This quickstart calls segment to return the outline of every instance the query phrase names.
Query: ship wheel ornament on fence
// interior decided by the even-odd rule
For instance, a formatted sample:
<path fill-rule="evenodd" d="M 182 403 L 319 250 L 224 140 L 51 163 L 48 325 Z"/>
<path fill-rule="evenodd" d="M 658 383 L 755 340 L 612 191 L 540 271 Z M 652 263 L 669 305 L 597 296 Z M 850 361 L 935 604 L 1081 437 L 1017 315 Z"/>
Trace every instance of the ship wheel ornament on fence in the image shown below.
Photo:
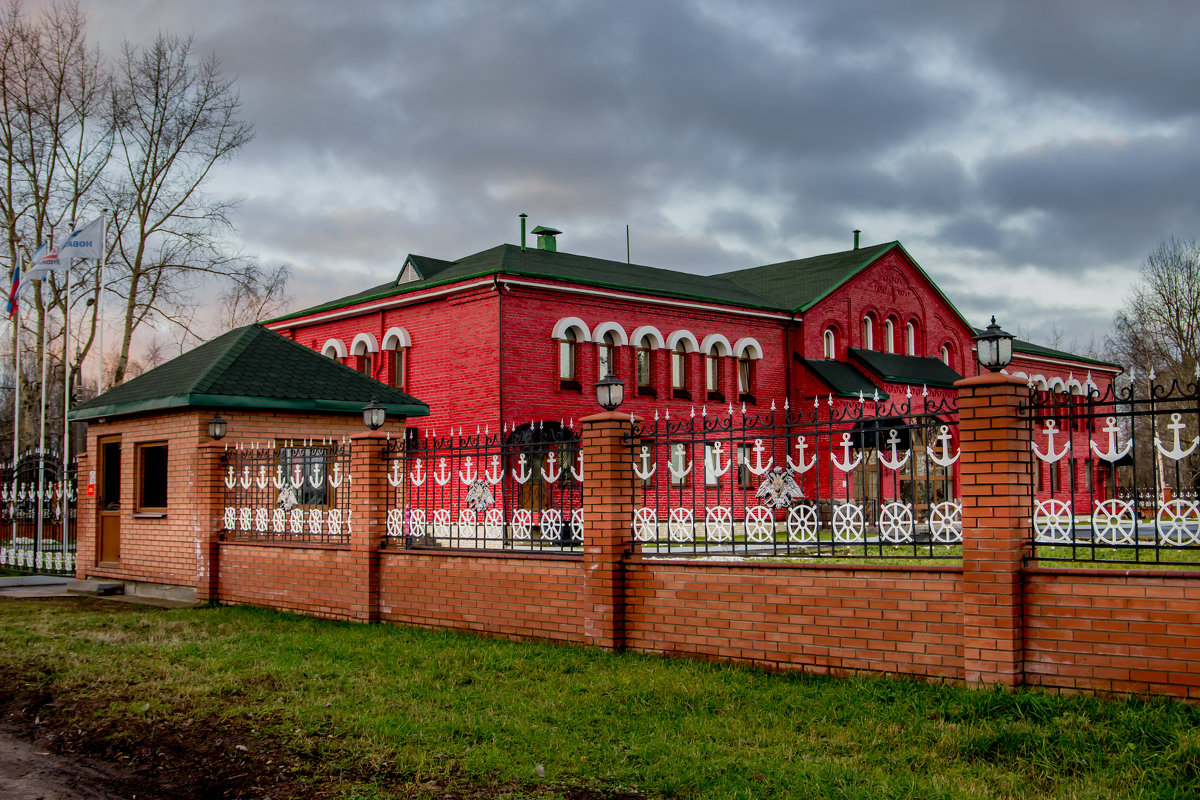
<path fill-rule="evenodd" d="M 668 524 L 668 536 L 672 542 L 689 542 L 694 540 L 694 516 L 692 510 L 688 508 L 672 508 L 670 512 Z"/>
<path fill-rule="evenodd" d="M 1096 505 L 1092 515 L 1092 524 L 1096 540 L 1103 544 L 1114 545 L 1133 544 L 1136 527 L 1136 517 L 1131 503 L 1118 500 L 1107 500 Z"/>
<path fill-rule="evenodd" d="M 524 541 L 531 540 L 532 531 L 533 525 L 532 514 L 529 509 L 519 509 L 514 513 L 511 524 L 511 530 L 514 539 Z"/>
<path fill-rule="evenodd" d="M 708 539 L 715 542 L 726 542 L 732 540 L 733 524 L 731 509 L 727 506 L 716 506 L 707 509 L 705 519 L 705 532 Z"/>
<path fill-rule="evenodd" d="M 657 535 L 657 515 L 655 509 L 643 507 L 635 511 L 633 523 L 633 532 L 635 540 L 644 542 L 653 541 Z"/>
<path fill-rule="evenodd" d="M 809 505 L 796 505 L 788 510 L 787 525 L 789 541 L 804 543 L 816 542 L 818 537 L 818 517 L 816 508 Z"/>
<path fill-rule="evenodd" d="M 746 514 L 745 527 L 747 539 L 755 543 L 767 543 L 772 541 L 774 537 L 774 510 L 762 505 L 748 508 Z"/>
<path fill-rule="evenodd" d="M 1165 503 L 1160 507 L 1157 517 L 1160 541 L 1163 545 L 1182 546 L 1193 545 L 1200 542 L 1200 509 L 1195 501 L 1175 499 Z"/>
<path fill-rule="evenodd" d="M 1071 537 L 1073 514 L 1071 503 L 1057 499 L 1037 501 L 1034 517 L 1035 540 L 1040 543 L 1051 544 L 1070 543 Z"/>
<path fill-rule="evenodd" d="M 839 542 L 862 542 L 865 528 L 864 511 L 862 506 L 857 504 L 847 502 L 834 505 L 832 524 L 834 539 Z"/>
<path fill-rule="evenodd" d="M 899 544 L 911 539 L 914 520 L 913 509 L 909 504 L 895 502 L 884 503 L 880 511 L 879 526 L 881 538 L 890 543 Z"/>
<path fill-rule="evenodd" d="M 930 509 L 929 520 L 929 530 L 933 540 L 947 545 L 962 542 L 962 507 L 960 503 L 953 501 L 947 501 L 933 505 Z"/>

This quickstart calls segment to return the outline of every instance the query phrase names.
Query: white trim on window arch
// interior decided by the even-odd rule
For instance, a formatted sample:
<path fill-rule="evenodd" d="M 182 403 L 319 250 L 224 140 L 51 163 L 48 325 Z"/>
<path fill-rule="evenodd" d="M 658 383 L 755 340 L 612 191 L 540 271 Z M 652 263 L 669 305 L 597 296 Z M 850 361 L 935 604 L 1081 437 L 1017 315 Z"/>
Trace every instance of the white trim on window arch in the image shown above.
<path fill-rule="evenodd" d="M 700 346 L 698 341 L 694 335 L 689 331 L 682 329 L 672 332 L 669 336 L 666 343 L 667 349 L 674 350 L 680 341 L 686 341 L 690 346 L 687 352 L 695 352 L 699 350 Z"/>
<path fill-rule="evenodd" d="M 1029 380 L 1029 375 L 1022 371 L 1017 371 L 1010 373 L 1013 377 L 1020 378 L 1020 379 Z M 1006 370 L 1003 371 L 1007 372 Z"/>
<path fill-rule="evenodd" d="M 763 357 L 764 350 L 757 340 L 751 337 L 744 337 L 736 342 L 732 350 L 738 358 L 741 358 L 746 348 L 749 347 L 754 347 L 755 354 L 750 358 L 759 359 Z"/>
<path fill-rule="evenodd" d="M 561 340 L 565 338 L 566 331 L 571 328 L 575 328 L 580 335 L 577 337 L 577 341 L 584 342 L 591 341 L 591 334 L 587 325 L 579 317 L 565 317 L 556 322 L 551 335 L 553 339 Z"/>
<path fill-rule="evenodd" d="M 614 321 L 607 321 L 599 324 L 592 330 L 592 340 L 598 343 L 602 343 L 604 335 L 608 333 L 613 333 L 617 346 L 625 346 L 629 344 L 629 340 L 623 327 L 618 323 Z"/>
<path fill-rule="evenodd" d="M 357 335 L 353 340 L 349 351 L 356 356 L 377 353 L 379 350 L 378 344 L 373 334 L 364 332 Z M 360 353 L 360 347 L 365 349 Z"/>
<path fill-rule="evenodd" d="M 916 341 L 917 335 L 917 328 L 916 324 L 913 320 L 909 320 L 905 326 L 905 354 L 911 356 L 915 356 L 917 347 Z"/>
<path fill-rule="evenodd" d="M 706 354 L 710 354 L 714 345 L 720 345 L 722 349 L 718 355 L 727 356 L 733 353 L 733 349 L 727 338 L 720 334 L 713 333 L 705 337 L 700 346 L 700 351 Z"/>
<path fill-rule="evenodd" d="M 639 346 L 642 339 L 645 335 L 650 335 L 654 341 L 655 348 L 662 348 L 664 345 L 664 338 L 659 330 L 653 326 L 645 325 L 635 329 L 630 336 L 630 340 L 636 348 Z"/>
<path fill-rule="evenodd" d="M 1036 374 L 1029 377 L 1036 388 L 1042 391 L 1049 391 L 1050 386 L 1046 378 L 1040 374 Z"/>
<path fill-rule="evenodd" d="M 409 333 L 402 327 L 393 327 L 388 330 L 384 337 L 383 349 L 390 350 L 400 347 L 411 347 L 411 339 Z"/>
<path fill-rule="evenodd" d="M 837 332 L 833 326 L 828 326 L 822 334 L 823 356 L 826 359 L 832 359 L 836 358 L 836 344 Z"/>
<path fill-rule="evenodd" d="M 339 339 L 333 338 L 326 341 L 321 350 L 322 355 L 334 358 L 344 358 L 348 357 L 348 352 L 345 344 Z M 328 351 L 333 350 L 333 355 Z"/>

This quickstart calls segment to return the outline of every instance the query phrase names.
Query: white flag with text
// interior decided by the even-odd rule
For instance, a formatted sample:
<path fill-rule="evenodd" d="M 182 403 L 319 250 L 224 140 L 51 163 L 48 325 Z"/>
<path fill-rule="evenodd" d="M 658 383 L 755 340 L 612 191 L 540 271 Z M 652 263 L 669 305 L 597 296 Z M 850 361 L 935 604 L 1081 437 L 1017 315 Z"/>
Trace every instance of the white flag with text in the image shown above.
<path fill-rule="evenodd" d="M 95 220 L 74 231 L 58 245 L 59 258 L 65 261 L 88 258 L 101 258 L 103 254 L 103 218 L 98 216 Z"/>

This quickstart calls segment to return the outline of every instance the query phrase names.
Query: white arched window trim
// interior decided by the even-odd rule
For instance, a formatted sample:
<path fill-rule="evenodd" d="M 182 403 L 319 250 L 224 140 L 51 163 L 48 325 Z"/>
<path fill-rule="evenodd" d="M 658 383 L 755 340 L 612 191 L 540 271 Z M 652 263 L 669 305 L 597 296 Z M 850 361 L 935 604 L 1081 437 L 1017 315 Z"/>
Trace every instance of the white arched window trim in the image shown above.
<path fill-rule="evenodd" d="M 321 348 L 321 353 L 327 357 L 343 359 L 348 357 L 348 351 L 345 344 L 339 339 L 334 338 L 327 341 Z"/>
<path fill-rule="evenodd" d="M 360 333 L 354 339 L 351 345 L 350 352 L 356 356 L 377 353 L 379 349 L 378 344 L 374 336 L 369 333 Z"/>
<path fill-rule="evenodd" d="M 836 334 L 833 328 L 827 328 L 823 335 L 823 350 L 824 358 L 833 360 L 836 356 Z"/>
<path fill-rule="evenodd" d="M 752 355 L 747 356 L 752 359 L 758 359 L 762 358 L 764 350 L 757 340 L 751 337 L 745 337 L 736 341 L 733 347 L 734 352 L 738 358 L 742 358 L 747 349 L 751 347 L 755 350 Z"/>
<path fill-rule="evenodd" d="M 916 355 L 916 326 L 914 322 L 910 321 L 905 325 L 905 354 L 911 356 Z"/>
<path fill-rule="evenodd" d="M 612 333 L 618 346 L 625 346 L 629 344 L 629 340 L 623 327 L 619 324 L 613 321 L 609 321 L 598 324 L 592 332 L 592 340 L 598 343 L 602 342 L 605 334 Z"/>
<path fill-rule="evenodd" d="M 941 356 L 943 363 L 949 366 L 952 358 L 953 350 L 948 342 L 941 347 Z"/>
<path fill-rule="evenodd" d="M 686 330 L 678 330 L 671 333 L 667 340 L 666 345 L 667 349 L 675 350 L 677 345 L 682 341 L 686 343 L 686 348 L 687 352 L 694 352 L 699 350 L 699 343 L 695 336 L 690 332 Z"/>
<path fill-rule="evenodd" d="M 582 342 L 591 341 L 591 334 L 589 328 L 582 320 L 577 317 L 566 317 L 559 320 L 556 323 L 552 331 L 552 338 L 561 340 L 566 338 L 566 331 L 571 328 L 576 329 L 577 341 Z"/>
<path fill-rule="evenodd" d="M 660 331 L 653 326 L 646 325 L 636 328 L 630 336 L 630 341 L 633 341 L 635 347 L 640 346 L 642 338 L 648 335 L 651 337 L 655 348 L 663 348 L 665 340 Z"/>
<path fill-rule="evenodd" d="M 884 322 L 885 352 L 890 353 L 895 353 L 895 333 L 893 320 L 889 318 Z"/>
<path fill-rule="evenodd" d="M 727 338 L 720 334 L 710 334 L 704 338 L 699 349 L 706 354 L 711 354 L 713 347 L 716 346 L 719 348 L 718 355 L 726 356 L 732 353 L 733 349 Z"/>
<path fill-rule="evenodd" d="M 869 350 L 874 349 L 873 336 L 873 319 L 869 314 L 864 316 L 863 321 L 863 339 L 862 348 Z"/>
<path fill-rule="evenodd" d="M 388 350 L 399 348 L 411 347 L 411 339 L 409 333 L 403 327 L 393 327 L 388 330 L 384 337 L 383 349 Z"/>

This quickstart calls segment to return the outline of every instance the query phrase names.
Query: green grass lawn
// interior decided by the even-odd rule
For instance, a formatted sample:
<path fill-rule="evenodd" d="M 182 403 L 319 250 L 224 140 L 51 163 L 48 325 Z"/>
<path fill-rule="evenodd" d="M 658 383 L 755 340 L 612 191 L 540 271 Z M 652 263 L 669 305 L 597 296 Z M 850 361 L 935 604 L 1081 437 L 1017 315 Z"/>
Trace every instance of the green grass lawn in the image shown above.
<path fill-rule="evenodd" d="M 880 677 L 825 678 L 562 646 L 512 642 L 394 627 L 332 623 L 248 608 L 148 609 L 91 600 L 0 600 L 0 689 L 41 694 L 54 702 L 40 713 L 64 732 L 104 738 L 111 753 L 156 730 L 240 731 L 252 750 L 264 748 L 272 755 L 257 770 L 286 762 L 301 779 L 344 798 L 424 797 L 594 797 L 631 792 L 654 797 L 757 798 L 1191 798 L 1200 795 L 1200 710 L 1164 700 L 1106 700 L 1028 692 L 979 691 Z"/>

